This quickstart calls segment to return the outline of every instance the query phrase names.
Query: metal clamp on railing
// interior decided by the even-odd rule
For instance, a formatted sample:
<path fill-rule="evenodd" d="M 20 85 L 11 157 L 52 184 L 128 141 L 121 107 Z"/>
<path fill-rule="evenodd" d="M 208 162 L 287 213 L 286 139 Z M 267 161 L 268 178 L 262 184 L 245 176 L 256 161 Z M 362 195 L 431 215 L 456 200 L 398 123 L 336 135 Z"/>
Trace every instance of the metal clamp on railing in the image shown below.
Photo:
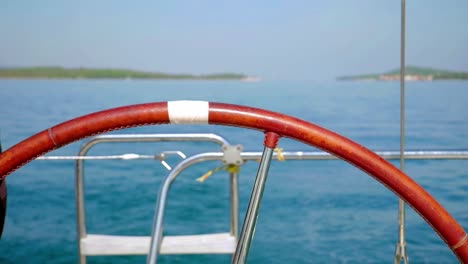
<path fill-rule="evenodd" d="M 234 146 L 228 145 L 223 145 L 221 149 L 224 155 L 222 159 L 222 163 L 225 165 L 234 165 L 238 166 L 243 165 L 244 161 L 241 157 L 241 153 L 243 150 L 243 146 L 239 144 Z"/>
<path fill-rule="evenodd" d="M 163 152 L 162 152 L 158 155 L 154 155 L 155 159 L 159 160 L 164 167 L 168 170 L 170 171 L 172 169 L 166 161 L 166 155 L 170 155 L 173 154 L 177 155 L 183 159 L 187 158 L 186 157 L 186 156 L 183 152 L 179 151 L 165 151 Z"/>

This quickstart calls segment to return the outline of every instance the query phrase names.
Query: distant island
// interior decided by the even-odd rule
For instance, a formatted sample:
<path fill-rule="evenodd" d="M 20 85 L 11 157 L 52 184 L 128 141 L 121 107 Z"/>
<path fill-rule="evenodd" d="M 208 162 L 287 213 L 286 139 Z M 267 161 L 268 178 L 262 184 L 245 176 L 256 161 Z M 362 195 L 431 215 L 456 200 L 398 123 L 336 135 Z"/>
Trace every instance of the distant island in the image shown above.
<path fill-rule="evenodd" d="M 18 67 L 16 68 L 0 68 L 0 79 L 147 79 L 170 80 L 228 80 L 251 81 L 259 80 L 257 77 L 249 76 L 243 74 L 233 73 L 221 73 L 197 75 L 189 74 L 177 74 L 154 72 L 137 71 L 124 69 L 73 68 L 53 67 Z"/>
<path fill-rule="evenodd" d="M 411 66 L 407 66 L 405 69 L 405 80 L 410 81 L 422 81 L 445 80 L 468 80 L 468 72 L 457 72 L 445 70 L 436 69 L 424 67 Z M 337 80 L 341 80 L 346 81 L 346 80 L 357 81 L 400 81 L 400 68 L 383 73 L 375 74 L 370 74 L 350 76 L 345 76 L 337 77 Z"/>

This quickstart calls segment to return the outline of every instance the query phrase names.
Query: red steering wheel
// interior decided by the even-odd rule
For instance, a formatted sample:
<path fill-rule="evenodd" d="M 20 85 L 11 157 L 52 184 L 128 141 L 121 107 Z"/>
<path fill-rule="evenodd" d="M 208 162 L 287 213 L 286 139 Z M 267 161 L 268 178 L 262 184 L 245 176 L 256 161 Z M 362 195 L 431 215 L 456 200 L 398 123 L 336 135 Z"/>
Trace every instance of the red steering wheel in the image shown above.
<path fill-rule="evenodd" d="M 405 201 L 434 229 L 462 263 L 468 263 L 468 235 L 449 213 L 430 195 L 420 186 L 410 178 L 385 160 L 369 150 L 337 134 L 315 125 L 293 117 L 260 109 L 228 104 L 197 101 L 174 101 L 143 104 L 121 107 L 94 113 L 73 119 L 45 130 L 17 144 L 0 154 L 0 181 L 15 170 L 38 156 L 72 142 L 86 137 L 113 130 L 145 125 L 168 124 L 214 124 L 240 127 L 275 133 L 282 137 L 287 137 L 324 150 L 352 164 L 367 173 Z"/>

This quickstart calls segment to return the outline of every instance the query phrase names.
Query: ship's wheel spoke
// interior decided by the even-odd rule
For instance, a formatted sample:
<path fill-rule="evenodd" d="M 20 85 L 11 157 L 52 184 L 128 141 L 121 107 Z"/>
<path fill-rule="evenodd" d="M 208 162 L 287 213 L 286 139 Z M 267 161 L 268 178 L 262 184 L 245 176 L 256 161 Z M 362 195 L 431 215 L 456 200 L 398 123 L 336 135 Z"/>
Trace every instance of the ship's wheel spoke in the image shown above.
<path fill-rule="evenodd" d="M 253 238 L 255 230 L 261 201 L 273 153 L 280 135 L 270 132 L 265 133 L 264 148 L 252 191 L 241 232 L 232 261 L 233 264 L 242 264 L 246 262 L 251 242 Z"/>

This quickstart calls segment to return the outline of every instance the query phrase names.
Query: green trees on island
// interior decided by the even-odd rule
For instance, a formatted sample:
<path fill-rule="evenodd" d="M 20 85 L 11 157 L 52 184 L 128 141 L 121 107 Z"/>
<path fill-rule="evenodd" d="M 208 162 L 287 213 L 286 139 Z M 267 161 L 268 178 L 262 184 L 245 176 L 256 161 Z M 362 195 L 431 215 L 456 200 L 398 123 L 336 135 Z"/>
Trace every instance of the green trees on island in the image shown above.
<path fill-rule="evenodd" d="M 408 80 L 423 80 L 423 81 L 451 79 L 468 80 L 468 72 L 459 72 L 444 70 L 437 69 L 425 67 L 407 66 L 405 69 L 405 79 Z M 400 70 L 399 68 L 384 73 L 374 74 L 369 74 L 350 76 L 344 76 L 336 78 L 339 80 L 375 80 L 390 81 L 399 80 Z"/>
<path fill-rule="evenodd" d="M 240 80 L 249 77 L 243 74 L 233 73 L 221 73 L 201 75 L 183 74 L 174 74 L 154 72 L 148 72 L 123 69 L 104 69 L 82 68 L 45 67 L 26 67 L 24 68 L 0 68 L 0 78 L 7 78 L 30 79 L 36 78 L 59 79 L 165 79 L 188 80 Z"/>

